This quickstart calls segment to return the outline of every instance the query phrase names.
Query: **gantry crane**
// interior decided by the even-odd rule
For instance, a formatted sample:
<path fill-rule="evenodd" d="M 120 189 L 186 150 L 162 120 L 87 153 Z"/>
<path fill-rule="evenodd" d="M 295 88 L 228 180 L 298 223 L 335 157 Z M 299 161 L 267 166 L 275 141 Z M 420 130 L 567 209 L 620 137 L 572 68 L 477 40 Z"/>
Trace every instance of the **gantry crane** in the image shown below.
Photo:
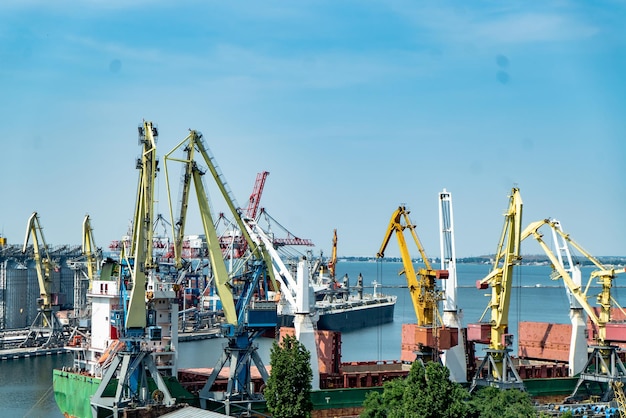
<path fill-rule="evenodd" d="M 610 326 L 612 303 L 616 303 L 611 294 L 612 283 L 618 273 L 623 273 L 624 269 L 617 270 L 610 267 L 606 267 L 562 230 L 558 221 L 551 219 L 545 219 L 528 225 L 522 234 L 522 240 L 532 236 L 540 245 L 552 263 L 556 271 L 555 278 L 561 278 L 575 299 L 598 329 L 595 346 L 592 346 L 586 363 L 579 376 L 579 380 L 570 398 L 575 399 L 578 395 L 578 391 L 584 384 L 585 388 L 589 382 L 596 382 L 603 385 L 603 401 L 609 400 L 613 393 L 613 382 L 626 382 L 626 369 L 618 354 L 619 348 L 610 342 L 626 342 L 626 337 L 622 323 L 615 327 Z M 548 226 L 557 234 L 587 258 L 597 269 L 592 272 L 584 290 L 581 283 L 577 283 L 545 242 L 539 229 L 544 225 Z M 601 309 L 598 315 L 588 301 L 587 293 L 594 279 L 601 285 L 601 292 L 596 296 Z"/>
<path fill-rule="evenodd" d="M 521 260 L 520 252 L 522 211 L 522 199 L 518 188 L 514 187 L 509 198 L 509 205 L 505 215 L 505 222 L 495 256 L 492 270 L 486 277 L 477 282 L 477 288 L 484 289 L 491 285 L 491 298 L 485 313 L 489 310 L 491 315 L 489 324 L 468 324 L 468 340 L 489 343 L 484 359 L 478 367 L 470 388 L 471 392 L 478 386 L 494 386 L 502 389 L 515 388 L 523 390 L 524 385 L 509 355 L 513 335 L 508 334 L 508 318 L 513 277 L 513 269 Z M 469 335 L 475 333 L 479 335 Z"/>
<path fill-rule="evenodd" d="M 433 269 L 415 230 L 415 225 L 410 222 L 409 211 L 402 205 L 397 208 L 392 215 L 381 246 L 377 254 L 378 259 L 384 258 L 384 252 L 391 238 L 395 232 L 399 247 L 404 269 L 399 274 L 405 274 L 417 321 L 417 327 L 415 331 L 416 343 L 424 348 L 416 354 L 420 360 L 434 360 L 439 358 L 439 349 L 447 349 L 456 343 L 444 344 L 444 340 L 451 340 L 447 338 L 440 338 L 442 332 L 449 333 L 453 330 L 444 328 L 439 312 L 438 305 L 442 298 L 441 290 L 436 286 L 436 279 L 447 279 L 449 271 Z M 409 230 L 417 247 L 425 267 L 415 270 L 404 235 L 405 228 Z"/>
<path fill-rule="evenodd" d="M 442 353 L 442 362 L 450 371 L 451 380 L 461 383 L 467 382 L 467 365 L 468 361 L 465 349 L 466 348 L 461 321 L 458 315 L 456 261 L 454 228 L 452 198 L 451 193 L 444 189 L 439 195 L 439 214 L 440 236 L 441 270 L 448 271 L 448 279 L 441 282 L 444 293 L 443 308 L 443 324 L 452 329 L 457 329 L 458 344 Z"/>
<path fill-rule="evenodd" d="M 263 244 L 256 242 L 250 237 L 239 208 L 222 175 L 199 132 L 193 131 L 165 156 L 166 178 L 168 170 L 168 161 L 176 161 L 184 164 L 182 191 L 183 200 L 179 203 L 180 209 L 173 233 L 176 238 L 175 243 L 176 264 L 180 264 L 180 243 L 183 236 L 189 196 L 192 183 L 195 189 L 203 226 L 207 239 L 210 261 L 214 279 L 223 308 L 226 322 L 223 327 L 223 335 L 227 338 L 228 342 L 220 358 L 199 394 L 202 403 L 209 401 L 224 403 L 226 411 L 230 414 L 231 407 L 250 408 L 252 404 L 263 400 L 262 394 L 255 392 L 251 384 L 251 366 L 255 364 L 263 380 L 267 381 L 269 375 L 257 351 L 257 346 L 253 343 L 260 335 L 276 326 L 276 308 L 272 301 L 260 300 L 253 297 L 258 290 L 261 279 L 269 276 L 270 280 L 274 280 L 273 271 L 268 271 L 269 260 Z M 209 205 L 209 201 L 202 179 L 206 170 L 201 170 L 197 160 L 206 164 L 232 213 L 250 251 L 246 257 L 240 257 L 238 267 L 232 273 L 228 272 Z M 230 366 L 226 392 L 215 392 L 211 390 L 220 373 L 227 364 Z M 233 293 L 233 282 L 243 282 L 237 299 Z M 177 158 L 172 155 L 181 148 L 185 153 L 184 158 Z M 168 181 L 168 196 L 172 195 Z M 170 198 L 170 211 L 173 206 Z M 272 288 L 276 289 L 278 285 L 274 284 Z"/>
<path fill-rule="evenodd" d="M 133 231 L 129 247 L 124 243 L 120 260 L 120 270 L 121 304 L 124 309 L 116 314 L 120 318 L 110 318 L 118 327 L 119 339 L 123 344 L 123 348 L 112 354 L 113 358 L 91 400 L 92 414 L 96 418 L 100 409 L 108 410 L 112 417 L 118 417 L 126 406 L 142 406 L 159 404 L 171 407 L 175 402 L 161 374 L 176 374 L 175 364 L 164 369 L 157 366 L 154 356 L 156 349 L 177 344 L 177 305 L 172 285 L 161 281 L 157 264 L 153 258 L 153 231 L 155 188 L 158 165 L 156 150 L 158 130 L 151 122 L 145 121 L 139 128 L 139 141 L 142 148 L 141 158 L 137 162 L 139 177 L 133 223 Z M 169 317 L 173 318 L 167 329 L 162 329 L 157 319 Z M 176 352 L 163 353 L 164 363 L 171 363 Z M 117 388 L 113 396 L 105 390 L 109 384 Z M 153 379 L 157 389 L 150 391 L 148 377 Z"/>
<path fill-rule="evenodd" d="M 56 316 L 53 308 L 52 277 L 52 273 L 57 267 L 50 257 L 47 245 L 44 236 L 42 227 L 37 212 L 33 212 L 28 221 L 25 239 L 22 251 L 25 254 L 28 248 L 29 238 L 32 237 L 33 249 L 33 257 L 35 265 L 39 287 L 40 295 L 37 300 L 38 310 L 35 319 L 31 325 L 26 340 L 21 343 L 21 347 L 41 346 L 45 348 L 63 346 L 67 339 L 63 327 Z M 42 248 L 40 251 L 40 244 Z"/>

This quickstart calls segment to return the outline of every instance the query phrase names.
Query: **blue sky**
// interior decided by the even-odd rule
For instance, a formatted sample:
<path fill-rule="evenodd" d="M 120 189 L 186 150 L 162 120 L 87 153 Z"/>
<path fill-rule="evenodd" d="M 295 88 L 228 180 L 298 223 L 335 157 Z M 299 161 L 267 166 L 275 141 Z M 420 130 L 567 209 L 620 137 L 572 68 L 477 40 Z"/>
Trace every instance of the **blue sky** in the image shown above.
<path fill-rule="evenodd" d="M 429 257 L 439 256 L 437 194 L 445 187 L 453 196 L 457 251 L 459 258 L 495 252 L 511 187 L 519 186 L 524 203 L 524 224 L 548 217 L 558 218 L 574 239 L 594 255 L 626 255 L 625 187 L 626 79 L 626 5 L 625 1 L 480 2 L 344 1 L 289 2 L 143 1 L 64 1 L 9 1 L 0 2 L 0 133 L 2 163 L 0 228 L 10 243 L 22 243 L 29 214 L 38 211 L 48 244 L 80 243 L 82 217 L 90 214 L 97 244 L 104 247 L 126 233 L 133 211 L 136 189 L 137 127 L 145 118 L 159 126 L 159 155 L 168 152 L 193 129 L 201 131 L 238 201 L 245 205 L 259 171 L 270 171 L 260 205 L 297 236 L 311 239 L 329 255 L 333 228 L 338 229 L 340 255 L 376 255 L 391 215 L 399 204 L 406 204 Z M 166 190 L 161 178 L 157 211 L 167 215 Z M 188 233 L 201 233 L 199 220 L 191 219 Z M 226 210 L 217 195 L 211 199 L 215 212 Z M 397 244 L 392 240 L 386 255 L 398 255 Z M 533 243 L 522 246 L 529 253 L 541 252 Z"/>

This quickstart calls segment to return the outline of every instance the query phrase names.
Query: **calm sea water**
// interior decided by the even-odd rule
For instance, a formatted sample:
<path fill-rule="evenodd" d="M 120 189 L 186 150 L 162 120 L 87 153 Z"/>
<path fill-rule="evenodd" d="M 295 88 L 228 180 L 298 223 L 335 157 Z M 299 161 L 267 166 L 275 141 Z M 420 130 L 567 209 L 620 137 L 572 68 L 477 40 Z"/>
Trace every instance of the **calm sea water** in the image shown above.
<path fill-rule="evenodd" d="M 402 267 L 401 263 L 340 262 L 337 268 L 338 277 L 348 274 L 351 286 L 355 284 L 359 273 L 363 275 L 366 292 L 372 292 L 372 282 L 377 281 L 383 288 L 378 291 L 398 296 L 393 323 L 342 334 L 342 361 L 392 360 L 400 358 L 401 327 L 402 323 L 414 323 L 416 319 L 404 276 L 397 276 Z M 71 355 L 62 355 L 0 362 L 0 417 L 62 418 L 55 404 L 52 392 L 52 369 L 71 364 Z M 554 282 L 549 279 L 550 268 L 546 266 L 521 266 L 516 269 L 509 316 L 509 329 L 515 336 L 518 321 L 540 321 L 560 323 L 568 323 L 568 300 L 561 282 Z M 487 305 L 489 290 L 477 290 L 474 283 L 490 272 L 490 265 L 458 264 L 458 303 L 462 313 L 463 324 L 478 322 Z M 181 368 L 196 367 L 213 367 L 220 356 L 224 341 L 219 339 L 180 343 L 179 352 L 179 364 Z M 260 353 L 265 363 L 269 365 L 269 354 L 273 340 L 263 338 L 258 342 Z M 615 287 L 612 295 L 623 305 L 626 298 L 626 288 Z M 589 277 L 590 267 L 583 270 L 583 278 Z M 594 304 L 595 300 L 591 298 L 590 302 Z M 480 356 L 480 348 L 476 351 Z"/>

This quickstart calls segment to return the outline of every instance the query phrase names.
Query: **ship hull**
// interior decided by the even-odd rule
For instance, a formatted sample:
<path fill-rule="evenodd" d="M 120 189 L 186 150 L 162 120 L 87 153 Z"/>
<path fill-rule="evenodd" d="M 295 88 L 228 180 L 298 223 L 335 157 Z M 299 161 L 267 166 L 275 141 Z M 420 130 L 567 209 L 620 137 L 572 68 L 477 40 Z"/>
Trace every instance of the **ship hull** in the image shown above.
<path fill-rule="evenodd" d="M 63 415 L 68 418 L 92 418 L 91 403 L 91 398 L 95 393 L 101 383 L 101 379 L 80 373 L 65 370 L 53 369 L 53 389 L 56 404 Z M 175 399 L 177 404 L 188 404 L 194 406 L 199 406 L 199 402 L 198 398 L 186 391 L 174 377 L 164 377 L 166 385 Z M 114 380 L 108 384 L 103 395 L 107 396 L 114 396 L 118 382 Z M 104 417 L 110 416 L 111 411 L 101 410 L 97 415 Z M 152 381 L 151 390 L 157 387 Z M 152 415 L 141 415 L 146 417 Z"/>
<path fill-rule="evenodd" d="M 317 324 L 317 329 L 322 330 L 344 332 L 348 332 L 393 322 L 396 298 L 390 298 L 385 301 L 371 301 L 368 303 L 336 303 L 318 309 L 319 318 Z M 280 315 L 279 320 L 279 326 L 293 326 L 294 317 L 291 315 Z"/>

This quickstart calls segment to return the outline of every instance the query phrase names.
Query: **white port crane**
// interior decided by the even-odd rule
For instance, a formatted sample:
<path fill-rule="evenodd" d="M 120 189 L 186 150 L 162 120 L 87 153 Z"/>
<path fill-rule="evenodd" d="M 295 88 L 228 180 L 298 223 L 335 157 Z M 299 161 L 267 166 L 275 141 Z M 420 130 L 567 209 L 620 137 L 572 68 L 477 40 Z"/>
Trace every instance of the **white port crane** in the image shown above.
<path fill-rule="evenodd" d="M 613 384 L 618 383 L 623 384 L 626 380 L 626 368 L 618 354 L 619 347 L 610 343 L 615 342 L 626 343 L 626 337 L 623 331 L 623 324 L 610 324 L 611 318 L 611 308 L 613 304 L 619 306 L 611 294 L 612 283 L 618 274 L 626 272 L 624 268 L 617 269 L 605 266 L 562 230 L 559 223 L 551 219 L 546 219 L 530 223 L 521 234 L 521 240 L 532 237 L 538 242 L 551 261 L 556 271 L 554 275 L 555 279 L 561 278 L 578 304 L 571 303 L 571 306 L 580 306 L 599 330 L 595 338 L 596 344 L 590 348 L 588 357 L 579 374 L 579 380 L 570 398 L 576 400 L 579 396 L 578 392 L 582 387 L 587 388 L 589 383 L 596 383 L 602 386 L 603 396 L 602 401 L 609 401 L 615 390 Z M 540 229 L 543 225 L 547 225 L 566 242 L 571 245 L 588 259 L 597 269 L 591 273 L 588 283 L 583 287 L 582 283 L 576 282 L 559 258 L 555 256 L 543 239 Z M 600 306 L 599 313 L 589 304 L 587 294 L 595 278 L 601 288 L 596 300 Z"/>
<path fill-rule="evenodd" d="M 461 383 L 467 382 L 467 362 L 461 320 L 457 303 L 457 288 L 456 259 L 453 214 L 452 198 L 451 193 L 444 189 L 439 194 L 439 214 L 440 236 L 441 270 L 447 270 L 449 274 L 448 279 L 442 281 L 442 288 L 444 293 L 443 306 L 443 322 L 446 327 L 458 330 L 458 344 L 442 352 L 442 363 L 449 369 L 452 380 Z"/>

